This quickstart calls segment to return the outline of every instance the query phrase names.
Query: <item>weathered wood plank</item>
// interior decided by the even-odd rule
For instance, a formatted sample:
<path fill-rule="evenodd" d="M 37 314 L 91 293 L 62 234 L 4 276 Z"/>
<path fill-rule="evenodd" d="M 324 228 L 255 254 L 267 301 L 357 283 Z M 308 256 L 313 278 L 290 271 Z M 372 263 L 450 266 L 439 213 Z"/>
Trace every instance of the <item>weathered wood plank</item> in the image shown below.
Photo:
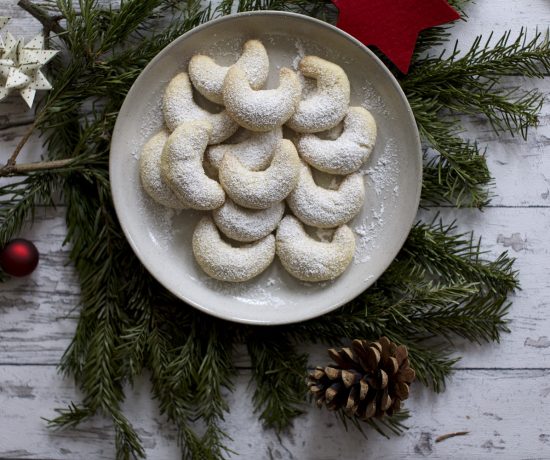
<path fill-rule="evenodd" d="M 31 362 L 36 363 L 57 363 L 70 340 L 74 331 L 75 321 L 70 317 L 78 314 L 74 311 L 79 301 L 79 286 L 72 266 L 68 264 L 67 248 L 62 246 L 66 230 L 63 217 L 63 209 L 42 208 L 37 211 L 35 226 L 21 235 L 34 241 L 40 252 L 40 263 L 38 268 L 29 278 L 13 279 L 0 286 L 0 362 L 21 363 Z"/>
<path fill-rule="evenodd" d="M 550 454 L 550 412 L 539 410 L 550 394 L 550 371 L 530 370 L 514 370 L 495 373 L 482 371 L 461 371 L 456 373 L 445 393 L 437 395 L 415 383 L 407 406 L 413 415 L 407 424 L 412 428 L 403 436 L 389 441 L 370 431 L 366 440 L 354 431 L 346 432 L 330 413 L 312 408 L 296 421 L 296 427 L 291 434 L 283 436 L 281 445 L 271 432 L 263 430 L 252 411 L 246 373 L 239 373 L 236 392 L 228 397 L 232 411 L 224 425 L 234 440 L 231 445 L 245 459 L 269 459 L 332 460 L 338 458 L 360 459 L 463 458 L 466 452 L 468 457 L 482 459 L 496 456 L 507 459 L 526 458 L 548 458 Z M 72 383 L 58 376 L 53 367 L 30 367 L 1 366 L 0 401 L 3 423 L 0 432 L 0 458 L 27 458 L 72 459 L 79 458 L 114 459 L 112 434 L 108 420 L 98 418 L 79 429 L 58 433 L 49 432 L 40 417 L 54 417 L 53 409 L 79 397 Z M 125 410 L 143 438 L 149 459 L 178 458 L 173 428 L 166 423 L 149 396 L 149 384 L 142 379 L 128 397 Z M 463 430 L 471 432 L 466 436 L 453 438 L 436 444 L 434 439 L 442 434 Z M 536 424 L 532 414 L 538 414 Z"/>
<path fill-rule="evenodd" d="M 481 117 L 462 117 L 461 122 L 464 129 L 463 136 L 477 142 L 482 149 L 486 149 L 486 156 L 489 169 L 495 181 L 491 191 L 493 194 L 491 206 L 550 206 L 550 105 L 546 102 L 543 106 L 540 114 L 538 127 L 530 130 L 526 140 L 519 136 L 513 136 L 507 132 L 496 135 L 488 121 Z M 511 87 L 519 86 L 525 90 L 537 89 L 544 93 L 546 101 L 550 100 L 550 77 L 543 80 L 527 80 L 520 78 L 514 78 L 511 83 Z"/>
<path fill-rule="evenodd" d="M 550 285 L 550 240 L 546 237 L 550 223 L 550 208 L 491 208 L 482 213 L 475 210 L 460 210 L 442 209 L 442 215 L 447 222 L 459 217 L 460 229 L 466 231 L 474 229 L 478 236 L 483 236 L 483 246 L 492 257 L 507 249 L 516 258 L 523 289 L 511 298 L 514 303 L 510 314 L 512 333 L 504 335 L 501 344 L 489 344 L 481 346 L 459 345 L 460 352 L 464 357 L 461 367 L 497 367 L 512 368 L 531 367 L 550 368 L 550 319 L 547 314 Z M 74 326 L 73 320 L 67 317 L 78 303 L 78 283 L 71 266 L 67 264 L 67 248 L 62 247 L 65 232 L 62 210 L 42 210 L 34 227 L 22 234 L 35 241 L 42 255 L 41 263 L 37 271 L 27 278 L 11 281 L 0 286 L 0 363 L 56 363 L 71 338 Z M 310 348 L 313 353 L 312 362 L 324 362 L 326 358 L 321 348 Z M 239 364 L 247 366 L 246 360 L 239 359 Z"/>

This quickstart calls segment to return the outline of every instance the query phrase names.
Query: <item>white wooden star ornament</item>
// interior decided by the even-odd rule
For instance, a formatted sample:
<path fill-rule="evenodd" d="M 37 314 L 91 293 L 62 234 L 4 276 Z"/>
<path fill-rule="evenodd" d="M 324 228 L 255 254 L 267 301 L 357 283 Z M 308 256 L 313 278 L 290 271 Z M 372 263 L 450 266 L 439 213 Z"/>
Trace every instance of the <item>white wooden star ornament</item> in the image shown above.
<path fill-rule="evenodd" d="M 0 16 L 0 33 L 5 26 L 6 26 L 10 19 L 9 17 Z M 4 44 L 1 34 L 0 36 L 0 53 L 2 53 L 4 49 Z"/>
<path fill-rule="evenodd" d="M 53 88 L 40 69 L 56 55 L 58 51 L 44 49 L 44 36 L 38 35 L 25 44 L 23 40 L 17 40 L 8 32 L 5 38 L 0 45 L 0 100 L 4 99 L 13 91 L 18 91 L 29 107 L 32 107 L 37 90 L 49 90 Z M 7 23 L 9 18 L 4 17 L 0 17 L 0 31 Z"/>

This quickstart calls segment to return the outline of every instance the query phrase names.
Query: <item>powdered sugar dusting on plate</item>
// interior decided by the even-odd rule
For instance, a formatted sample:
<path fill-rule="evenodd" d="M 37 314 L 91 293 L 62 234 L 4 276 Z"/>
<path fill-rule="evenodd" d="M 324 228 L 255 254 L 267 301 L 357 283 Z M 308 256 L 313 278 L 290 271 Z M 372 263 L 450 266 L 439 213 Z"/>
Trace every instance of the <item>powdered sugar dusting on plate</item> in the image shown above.
<path fill-rule="evenodd" d="M 162 97 L 163 91 L 155 91 L 150 98 L 146 106 L 145 112 L 146 114 L 141 120 L 141 124 L 139 134 L 137 137 L 133 139 L 131 147 L 131 154 L 133 158 L 137 160 L 139 159 L 141 150 L 143 146 L 149 138 L 158 132 L 163 128 L 163 120 L 161 115 Z"/>
<path fill-rule="evenodd" d="M 367 167 L 362 171 L 366 178 L 366 186 L 367 194 L 372 191 L 378 196 L 377 207 L 370 210 L 370 214 L 357 222 L 354 230 L 358 237 L 354 262 L 356 264 L 364 263 L 368 262 L 371 258 L 370 254 L 372 250 L 378 247 L 378 239 L 385 225 L 385 215 L 388 208 L 392 210 L 399 196 L 398 174 L 399 172 L 396 141 L 392 138 L 388 138 L 382 154 L 378 159 L 374 166 Z"/>
<path fill-rule="evenodd" d="M 232 283 L 216 280 L 204 274 L 200 274 L 198 277 L 190 276 L 192 280 L 205 285 L 214 291 L 226 296 L 232 297 L 246 304 L 253 306 L 264 306 L 276 309 L 285 306 L 285 300 L 278 293 L 285 287 L 279 278 L 269 277 L 266 281 L 262 282 L 256 279 L 243 283 Z"/>

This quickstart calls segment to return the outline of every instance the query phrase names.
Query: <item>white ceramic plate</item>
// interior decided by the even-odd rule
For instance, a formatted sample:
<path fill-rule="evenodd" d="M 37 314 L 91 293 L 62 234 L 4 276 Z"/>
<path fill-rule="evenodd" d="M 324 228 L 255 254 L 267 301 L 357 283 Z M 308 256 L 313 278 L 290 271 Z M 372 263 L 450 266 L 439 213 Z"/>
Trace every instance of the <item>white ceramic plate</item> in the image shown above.
<path fill-rule="evenodd" d="M 228 16 L 204 24 L 183 35 L 168 46 L 151 61 L 133 85 L 120 111 L 113 135 L 110 162 L 110 176 L 115 207 L 123 229 L 137 256 L 156 279 L 177 296 L 199 309 L 221 318 L 244 323 L 272 325 L 301 321 L 327 313 L 355 297 L 371 285 L 385 270 L 404 243 L 418 208 L 422 173 L 421 151 L 418 134 L 411 110 L 397 82 L 386 68 L 367 48 L 347 34 L 325 23 L 298 14 L 265 11 Z M 191 247 L 192 230 L 202 213 L 194 211 L 183 211 L 177 214 L 156 204 L 145 194 L 140 185 L 138 163 L 141 147 L 161 126 L 160 102 L 165 86 L 176 73 L 185 69 L 191 56 L 199 52 L 213 56 L 218 62 L 229 64 L 236 60 L 243 42 L 250 38 L 258 38 L 265 44 L 270 58 L 271 71 L 268 87 L 275 86 L 280 66 L 295 67 L 304 54 L 317 55 L 339 64 L 348 74 L 352 90 L 351 105 L 362 105 L 372 112 L 378 124 L 378 140 L 374 151 L 364 168 L 367 196 L 363 210 L 350 224 L 357 234 L 357 250 L 353 262 L 342 276 L 332 282 L 305 283 L 292 278 L 277 261 L 264 273 L 249 282 L 237 284 L 215 281 L 202 272 L 194 260 Z"/>

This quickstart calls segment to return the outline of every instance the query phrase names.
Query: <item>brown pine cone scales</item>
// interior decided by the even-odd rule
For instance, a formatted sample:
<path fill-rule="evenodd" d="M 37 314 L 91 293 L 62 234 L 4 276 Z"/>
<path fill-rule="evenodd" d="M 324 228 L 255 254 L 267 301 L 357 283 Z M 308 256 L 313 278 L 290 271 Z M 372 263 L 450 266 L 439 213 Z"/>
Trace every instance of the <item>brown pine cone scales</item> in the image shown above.
<path fill-rule="evenodd" d="M 397 345 L 384 336 L 374 343 L 366 340 L 354 340 L 350 348 L 334 349 L 329 349 L 328 353 L 335 363 L 324 368 L 318 367 L 309 374 L 309 390 L 314 396 L 318 406 L 326 405 L 329 410 L 344 410 L 347 415 L 366 420 L 372 417 L 381 417 L 386 414 L 391 416 L 400 409 L 402 401 L 409 397 L 409 386 L 415 377 L 415 371 L 410 367 L 407 348 L 402 345 Z"/>

